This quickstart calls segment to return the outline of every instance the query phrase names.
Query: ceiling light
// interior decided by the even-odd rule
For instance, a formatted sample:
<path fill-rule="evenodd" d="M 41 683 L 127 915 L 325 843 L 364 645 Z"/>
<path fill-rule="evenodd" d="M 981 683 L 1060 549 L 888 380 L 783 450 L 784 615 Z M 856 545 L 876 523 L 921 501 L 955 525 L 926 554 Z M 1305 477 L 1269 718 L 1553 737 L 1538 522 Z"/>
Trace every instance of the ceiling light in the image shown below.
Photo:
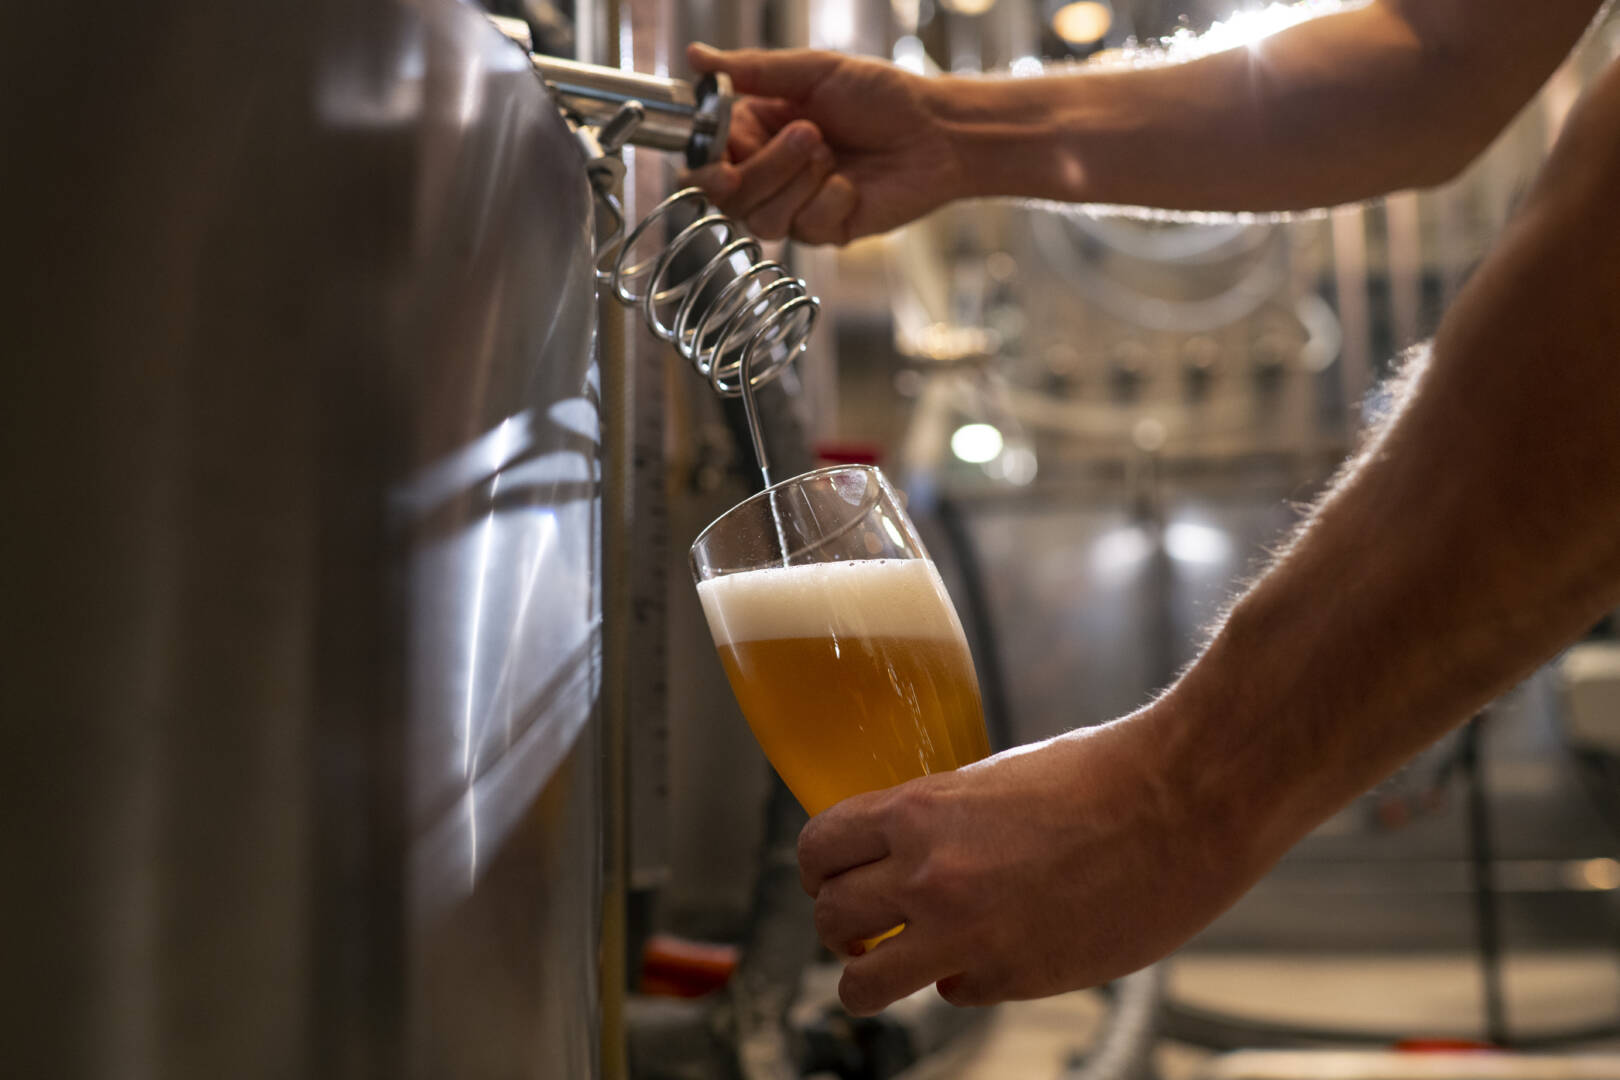
<path fill-rule="evenodd" d="M 1102 41 L 1112 24 L 1113 14 L 1108 4 L 1094 0 L 1076 0 L 1059 8 L 1052 16 L 1052 28 L 1059 37 L 1072 45 L 1087 45 Z"/>
<path fill-rule="evenodd" d="M 1176 522 L 1169 525 L 1164 534 L 1164 543 L 1167 553 L 1178 562 L 1208 565 L 1224 562 L 1231 555 L 1231 542 L 1225 533 L 1211 526 L 1187 522 Z"/>
<path fill-rule="evenodd" d="M 981 423 L 971 423 L 959 427 L 952 435 L 950 441 L 951 450 L 961 461 L 980 464 L 992 461 L 1002 452 L 1004 442 L 1001 432 L 992 425 Z"/>

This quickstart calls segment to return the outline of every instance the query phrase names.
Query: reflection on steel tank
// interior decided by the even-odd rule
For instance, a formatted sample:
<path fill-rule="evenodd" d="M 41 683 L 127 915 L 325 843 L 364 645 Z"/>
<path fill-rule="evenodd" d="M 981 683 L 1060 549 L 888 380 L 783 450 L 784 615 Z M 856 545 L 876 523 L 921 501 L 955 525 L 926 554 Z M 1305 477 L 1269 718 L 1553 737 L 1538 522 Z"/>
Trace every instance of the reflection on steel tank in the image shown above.
<path fill-rule="evenodd" d="M 471 7 L 450 1 L 344 0 L 278 6 L 157 0 L 116 23 L 116 72 L 87 53 L 87 20 L 63 5 L 27 5 L 13 13 L 0 48 L 8 164 L 8 256 L 28 269 L 5 319 L 16 372 L 9 396 L 8 562 L 18 571 L 6 606 L 22 631 L 10 640 L 0 707 L 21 757 L 11 793 L 8 974 L 28 991 L 7 1010 L 7 1071 L 27 1076 L 591 1076 L 597 1068 L 599 845 L 600 458 L 589 193 L 576 146 L 520 51 Z"/>

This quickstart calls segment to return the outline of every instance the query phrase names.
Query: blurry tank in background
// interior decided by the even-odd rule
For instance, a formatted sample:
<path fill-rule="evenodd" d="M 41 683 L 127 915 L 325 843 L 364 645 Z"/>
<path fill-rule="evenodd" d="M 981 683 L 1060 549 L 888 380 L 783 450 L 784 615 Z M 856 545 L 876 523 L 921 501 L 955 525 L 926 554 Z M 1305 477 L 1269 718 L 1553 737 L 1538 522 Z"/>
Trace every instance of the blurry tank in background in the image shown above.
<path fill-rule="evenodd" d="M 7 1071 L 35 1077 L 590 1076 L 597 1072 L 601 801 L 596 706 L 600 677 L 600 449 L 588 192 L 577 149 L 521 54 L 464 3 L 348 0 L 264 11 L 244 3 L 149 3 L 117 23 L 118 75 L 97 71 L 81 15 L 52 4 L 18 9 L 2 44 L 10 255 L 29 271 L 7 304 L 6 333 L 21 379 L 8 396 L 10 620 L 1 708 L 28 763 L 11 787 L 8 975 L 19 990 L 6 1014 Z"/>

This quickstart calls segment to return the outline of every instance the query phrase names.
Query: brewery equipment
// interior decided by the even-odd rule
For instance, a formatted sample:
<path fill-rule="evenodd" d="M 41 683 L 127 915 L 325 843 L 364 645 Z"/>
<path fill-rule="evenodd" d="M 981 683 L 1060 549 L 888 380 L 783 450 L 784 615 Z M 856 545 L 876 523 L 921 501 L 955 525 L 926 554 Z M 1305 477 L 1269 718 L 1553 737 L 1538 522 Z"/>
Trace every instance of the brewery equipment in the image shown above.
<path fill-rule="evenodd" d="M 765 257 L 762 244 L 733 219 L 717 210 L 698 187 L 684 188 L 662 200 L 628 231 L 616 192 L 625 172 L 618 153 L 625 144 L 682 153 L 693 167 L 717 161 L 725 150 L 733 92 L 728 75 L 710 73 L 690 83 L 530 53 L 528 58 L 580 140 L 599 208 L 613 223 L 598 243 L 597 277 L 620 302 L 636 310 L 653 336 L 674 346 L 721 397 L 742 399 L 755 456 L 766 483 L 770 483 L 769 456 L 753 391 L 777 378 L 806 347 L 821 307 L 805 283 L 780 262 Z M 527 49 L 531 43 L 523 22 L 497 17 L 491 21 Z M 645 240 L 656 246 L 656 252 L 636 260 Z"/>
<path fill-rule="evenodd" d="M 108 82 L 72 64 L 84 27 L 69 12 L 38 5 L 19 15 L 3 49 L 9 202 L 24 208 L 7 248 L 28 278 L 7 296 L 7 337 L 19 379 L 8 399 L 8 562 L 15 568 L 1 706 L 28 761 L 12 784 L 6 834 L 13 847 L 10 972 L 25 992 L 7 1012 L 8 1064 L 27 1076 L 593 1076 L 602 1069 L 600 943 L 604 843 L 616 827 L 604 746 L 604 481 L 619 454 L 603 442 L 616 402 L 614 343 L 596 327 L 599 276 L 725 394 L 743 394 L 776 376 L 808 336 L 817 305 L 800 282 L 688 190 L 615 240 L 617 151 L 627 140 L 703 160 L 724 144 L 729 97 L 722 79 L 686 84 L 527 55 L 466 4 L 369 0 L 297 5 L 267 22 L 236 0 L 201 6 L 161 1 L 120 26 L 124 77 Z"/>

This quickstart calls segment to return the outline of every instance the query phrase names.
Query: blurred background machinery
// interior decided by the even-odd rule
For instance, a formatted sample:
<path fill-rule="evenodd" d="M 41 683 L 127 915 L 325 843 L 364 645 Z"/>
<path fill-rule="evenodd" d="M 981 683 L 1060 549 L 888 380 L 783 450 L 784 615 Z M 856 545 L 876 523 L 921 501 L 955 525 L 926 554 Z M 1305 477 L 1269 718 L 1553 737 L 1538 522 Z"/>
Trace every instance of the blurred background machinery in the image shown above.
<path fill-rule="evenodd" d="M 893 235 L 838 251 L 793 251 L 793 264 L 825 301 L 825 324 L 791 398 L 811 451 L 824 460 L 879 460 L 906 488 L 974 642 L 993 741 L 1010 745 L 1133 710 L 1196 654 L 1202 632 L 1384 408 L 1381 387 L 1405 351 L 1424 340 L 1515 204 L 1581 87 L 1620 45 L 1613 22 L 1600 26 L 1480 162 L 1445 188 L 1295 218 L 1144 215 L 1004 202 L 953 206 Z M 1395 1043 L 1401 1036 L 1435 1035 L 1520 1046 L 1602 1046 L 1620 1012 L 1614 779 L 1602 757 L 1570 740 L 1572 675 L 1549 669 L 1320 829 L 1160 976 L 1121 998 L 1156 994 L 1157 1045 L 1221 1048 Z M 1168 52 L 1251 39 L 1298 18 L 1298 11 L 1221 4 L 968 2 L 824 3 L 759 6 L 715 25 L 687 11 L 675 41 L 821 46 L 887 57 L 914 70 L 1030 74 L 1060 63 L 1119 63 L 1138 42 L 1166 37 Z M 771 920 L 760 876 L 791 850 L 766 838 L 757 756 L 707 652 L 683 573 L 669 574 L 670 738 L 667 867 L 644 894 L 649 927 L 679 936 L 740 943 Z M 918 1076 L 1038 1075 L 995 1063 L 1039 1035 L 1005 1017 L 983 1022 L 982 1055 L 955 1056 L 926 1002 L 907 1003 L 876 1024 L 840 1018 L 821 968 L 809 968 L 787 1020 L 799 1067 L 843 1076 L 896 1075 L 906 1060 Z M 670 515 L 688 535 L 741 494 L 721 425 L 667 441 Z M 1101 1023 L 1116 1055 L 1133 1040 L 1126 1024 Z M 1071 1050 L 1094 1037 L 1073 1013 L 1064 1021 Z M 695 401 L 669 411 L 683 423 L 710 408 Z M 1586 652 L 1575 683 L 1603 667 Z M 1174 1076 L 1212 1066 L 1170 1062 Z M 1077 1050 L 1079 1068 L 1109 1057 Z"/>
<path fill-rule="evenodd" d="M 712 393 L 634 313 L 593 291 L 603 176 L 568 121 L 608 123 L 544 84 L 523 49 L 457 0 L 297 3 L 242 45 L 245 7 L 157 3 L 120 26 L 125 75 L 114 85 L 68 65 L 84 29 L 68 12 L 30 7 L 3 39 L 7 148 L 36 167 L 8 174 L 12 249 L 31 270 L 6 317 L 23 378 L 8 400 L 14 518 L 7 549 L 20 577 L 0 713 L 19 722 L 24 765 L 6 830 L 23 855 L 8 900 L 19 1007 L 8 1011 L 8 1063 L 25 1076 L 891 1077 L 1307 1075 L 1312 1067 L 1251 1048 L 1376 1044 L 1424 1035 L 1540 1047 L 1610 1045 L 1620 1005 L 1615 626 L 1610 626 L 1322 828 L 1176 960 L 1106 991 L 964 1016 L 923 993 L 866 1022 L 838 1010 L 792 861 L 801 814 L 758 753 L 714 658 L 684 563 L 688 541 L 757 482 L 738 406 Z M 1422 339 L 1505 218 L 1585 80 L 1620 44 L 1612 21 L 1593 34 L 1479 164 L 1447 188 L 1296 219 L 1155 220 L 1010 203 L 952 207 L 895 235 L 838 251 L 769 248 L 824 299 L 823 326 L 800 363 L 760 396 L 782 475 L 828 460 L 879 460 L 905 488 L 970 630 L 994 742 L 1020 743 L 1134 709 L 1192 656 L 1208 621 L 1348 451 L 1398 353 Z M 683 44 L 822 46 L 884 56 L 917 70 L 1034 72 L 1051 63 L 1111 63 L 1138 41 L 1242 40 L 1296 16 L 1217 0 L 499 1 L 535 53 L 636 75 L 686 105 Z M 633 224 L 675 188 L 680 138 L 656 149 L 626 146 L 608 183 Z"/>

